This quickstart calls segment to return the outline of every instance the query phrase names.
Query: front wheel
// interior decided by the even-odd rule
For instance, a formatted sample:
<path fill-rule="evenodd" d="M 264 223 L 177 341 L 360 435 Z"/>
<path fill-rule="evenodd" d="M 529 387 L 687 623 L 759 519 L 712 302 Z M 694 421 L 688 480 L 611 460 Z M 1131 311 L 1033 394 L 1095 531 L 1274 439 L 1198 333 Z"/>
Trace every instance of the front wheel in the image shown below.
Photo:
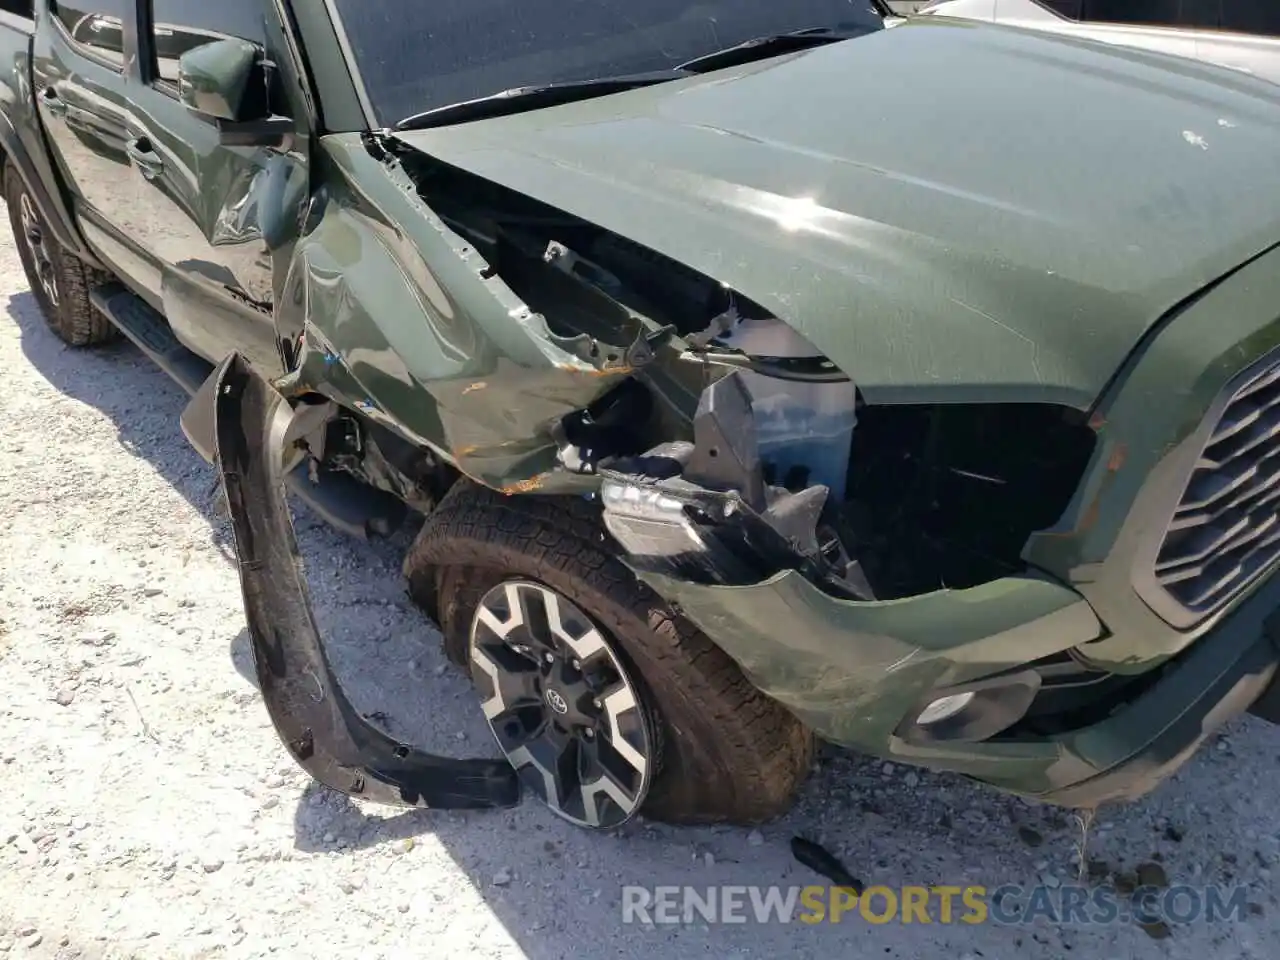
<path fill-rule="evenodd" d="M 73 346 L 86 346 L 116 339 L 118 331 L 90 302 L 90 292 L 93 287 L 110 280 L 110 276 L 87 266 L 60 246 L 48 229 L 20 174 L 11 161 L 5 161 L 4 174 L 5 196 L 15 242 L 32 292 L 47 324 L 60 339 Z"/>
<path fill-rule="evenodd" d="M 753 688 L 728 656 L 636 579 L 609 548 L 593 506 L 579 500 L 502 496 L 464 481 L 454 488 L 428 520 L 404 562 L 412 595 L 435 612 L 451 659 L 468 667 L 496 740 L 527 787 L 558 815 L 583 826 L 615 827 L 639 813 L 670 822 L 760 822 L 786 812 L 813 759 L 813 737 L 798 720 Z"/>

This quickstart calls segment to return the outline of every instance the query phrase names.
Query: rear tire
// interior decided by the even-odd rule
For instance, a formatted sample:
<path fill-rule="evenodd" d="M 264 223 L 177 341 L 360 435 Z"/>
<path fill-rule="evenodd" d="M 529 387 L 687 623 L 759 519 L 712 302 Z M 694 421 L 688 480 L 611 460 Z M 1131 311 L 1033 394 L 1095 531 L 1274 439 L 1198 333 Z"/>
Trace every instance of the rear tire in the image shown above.
<path fill-rule="evenodd" d="M 597 625 L 633 680 L 654 733 L 653 746 L 657 769 L 640 812 L 655 819 L 678 823 L 732 822 L 757 823 L 785 813 L 810 768 L 815 744 L 811 733 L 787 711 L 752 687 L 733 661 L 704 634 L 676 614 L 621 563 L 601 527 L 598 509 L 585 501 L 567 498 L 507 497 L 460 480 L 431 515 L 406 557 L 404 568 L 412 597 L 439 621 L 450 660 L 467 665 L 476 608 L 495 584 L 520 579 L 542 584 L 577 606 Z"/>
<path fill-rule="evenodd" d="M 21 175 L 11 161 L 6 160 L 4 167 L 5 196 L 14 238 L 31 290 L 50 329 L 63 341 L 74 346 L 87 346 L 117 339 L 119 332 L 91 303 L 89 294 L 94 287 L 110 281 L 110 275 L 87 266 L 68 251 L 62 249 L 43 221 Z"/>

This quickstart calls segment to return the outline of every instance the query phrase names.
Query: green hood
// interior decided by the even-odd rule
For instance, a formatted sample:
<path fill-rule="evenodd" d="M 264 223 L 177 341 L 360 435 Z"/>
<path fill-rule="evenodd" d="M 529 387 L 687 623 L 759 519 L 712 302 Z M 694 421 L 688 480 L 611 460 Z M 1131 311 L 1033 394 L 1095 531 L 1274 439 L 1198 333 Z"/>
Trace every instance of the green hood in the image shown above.
<path fill-rule="evenodd" d="M 813 51 L 589 101 L 396 136 L 429 155 L 612 230 L 729 284 L 791 324 L 847 372 L 872 402 L 1038 400 L 1088 407 L 1149 327 L 1178 303 L 1280 240 L 1280 88 L 1233 72 L 1178 59 L 978 24 L 926 19 Z"/>

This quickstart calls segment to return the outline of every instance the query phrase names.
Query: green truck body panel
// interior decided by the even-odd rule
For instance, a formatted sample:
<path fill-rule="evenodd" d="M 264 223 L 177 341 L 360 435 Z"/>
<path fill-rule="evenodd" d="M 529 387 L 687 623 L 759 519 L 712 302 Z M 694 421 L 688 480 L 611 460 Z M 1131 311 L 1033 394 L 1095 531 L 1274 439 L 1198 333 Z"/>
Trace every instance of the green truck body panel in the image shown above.
<path fill-rule="evenodd" d="M 134 264 L 157 275 L 134 291 L 167 314 L 178 338 L 211 363 L 239 353 L 291 400 L 322 395 L 505 494 L 596 495 L 600 478 L 566 471 L 557 459 L 557 426 L 635 376 L 690 413 L 706 370 L 675 358 L 687 344 L 649 317 L 589 291 L 576 330 L 536 310 L 426 198 L 414 169 L 434 165 L 516 193 L 630 241 L 740 293 L 797 331 L 848 375 L 868 405 L 1056 404 L 1085 415 L 1098 443 L 1062 518 L 1026 542 L 1024 571 L 972 587 L 873 602 L 834 597 L 795 569 L 733 587 L 637 570 L 637 575 L 733 656 L 752 682 L 830 740 L 1059 802 L 1087 805 L 1148 790 L 1224 719 L 1248 707 L 1273 680 L 1278 656 L 1269 619 L 1280 598 L 1280 579 L 1265 576 L 1222 610 L 1185 630 L 1169 624 L 1135 590 L 1135 572 L 1150 566 L 1150 534 L 1167 526 L 1207 414 L 1233 377 L 1280 346 L 1280 89 L 1239 74 L 1183 60 L 975 24 L 922 19 L 843 43 L 595 99 L 432 129 L 349 132 L 363 100 L 344 72 L 328 66 L 317 84 L 339 131 L 313 137 L 300 121 L 295 149 L 225 148 L 198 115 L 154 119 L 169 186 L 215 258 L 261 246 L 267 255 L 224 286 L 197 260 L 155 267 L 98 218 L 71 215 L 84 201 L 46 147 L 31 89 L 30 49 L 45 77 L 62 78 L 41 19 L 35 40 L 0 28 L 0 143 L 47 199 L 45 218 L 127 278 Z M 904 740 L 901 725 L 938 694 L 1068 655 L 1096 670 L 1145 680 L 1122 709 L 1064 732 L 973 742 Z M 90 63 L 77 65 L 108 108 L 123 112 L 142 87 Z M 49 140 L 98 150 L 108 173 L 124 124 L 88 138 L 63 132 Z M 337 43 L 318 7 L 296 21 L 315 47 Z"/>
<path fill-rule="evenodd" d="M 397 135 L 425 153 L 628 237 L 733 287 L 785 320 L 849 374 L 869 402 L 1021 400 L 1089 407 L 1144 333 L 1177 303 L 1276 242 L 1280 227 L 1280 102 L 1273 85 L 1188 62 L 958 22 L 918 21 L 842 44 L 710 75 L 529 113 Z M 910 84 L 884 83 L 905 61 L 919 69 Z"/>
<path fill-rule="evenodd" d="M 791 570 L 760 584 L 742 587 L 698 585 L 655 575 L 644 577 L 652 587 L 678 604 L 682 612 L 719 641 L 760 688 L 787 705 L 831 740 L 854 745 L 882 744 L 923 690 L 965 683 L 1097 639 L 1102 627 L 1086 602 L 1071 589 L 1034 576 L 1007 578 L 973 588 L 890 601 L 860 602 L 831 597 Z"/>
<path fill-rule="evenodd" d="M 286 335 L 306 331 L 296 385 L 320 391 L 449 457 L 465 474 L 487 485 L 505 490 L 550 489 L 568 479 L 551 477 L 555 451 L 548 431 L 563 417 L 586 406 L 631 374 L 638 351 L 646 352 L 643 323 L 627 318 L 606 328 L 607 349 L 594 358 L 588 353 L 593 337 L 557 337 L 487 266 L 478 253 L 444 224 L 416 194 L 408 177 L 373 158 L 359 135 L 334 135 L 323 140 L 333 174 L 315 228 L 301 241 L 286 279 L 276 322 Z"/>
<path fill-rule="evenodd" d="M 0 13 L 0 145 L 26 184 L 43 219 L 61 244 L 92 263 L 94 259 L 76 228 L 65 196 L 46 148 L 31 88 L 32 43 L 30 35 L 23 29 L 28 23 Z M 6 16 L 10 21 L 6 30 Z"/>
<path fill-rule="evenodd" d="M 894 732 L 913 708 L 923 707 L 921 692 L 1020 667 L 1031 659 L 1088 639 L 1098 625 L 1091 611 L 1067 590 L 1030 579 L 1005 580 L 972 590 L 917 598 L 886 605 L 853 604 L 823 595 L 792 574 L 783 574 L 764 584 L 743 588 L 713 587 L 648 577 L 651 586 L 679 603 L 681 612 L 715 637 L 756 685 L 791 708 L 825 737 L 867 752 L 973 777 L 998 788 L 1069 806 L 1089 807 L 1146 793 L 1173 770 L 1220 725 L 1252 704 L 1275 679 L 1280 645 L 1269 639 L 1267 622 L 1280 602 L 1280 583 L 1272 581 L 1139 697 L 1097 723 L 1051 736 L 966 743 L 912 744 Z"/>

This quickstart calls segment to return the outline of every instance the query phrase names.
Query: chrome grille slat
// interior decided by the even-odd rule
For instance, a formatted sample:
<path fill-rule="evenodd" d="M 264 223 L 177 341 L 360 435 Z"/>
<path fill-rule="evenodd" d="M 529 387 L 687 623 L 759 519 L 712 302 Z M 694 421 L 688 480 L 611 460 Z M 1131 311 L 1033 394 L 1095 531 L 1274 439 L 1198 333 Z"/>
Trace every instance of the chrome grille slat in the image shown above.
<path fill-rule="evenodd" d="M 1176 552 L 1180 552 L 1181 544 L 1173 543 L 1175 535 L 1192 536 L 1189 531 L 1197 531 L 1207 525 L 1219 530 L 1223 527 L 1234 526 L 1239 517 L 1265 509 L 1273 510 L 1280 506 L 1280 483 L 1271 483 L 1267 488 L 1265 494 L 1243 509 L 1237 506 L 1223 507 L 1214 513 L 1200 513 L 1179 518 L 1169 525 L 1169 542 L 1166 547 L 1174 548 Z M 1170 562 L 1170 558 L 1163 561 L 1157 561 L 1157 567 Z"/>
<path fill-rule="evenodd" d="M 1181 529 L 1180 520 L 1193 520 L 1195 525 L 1212 522 L 1245 505 L 1252 499 L 1268 499 L 1280 486 L 1280 457 L 1265 463 L 1266 470 L 1252 470 L 1239 481 L 1203 500 L 1195 500 L 1184 507 L 1179 507 L 1174 516 L 1174 524 L 1170 524 L 1170 529 Z M 1205 509 L 1210 503 L 1218 503 L 1214 509 Z M 1234 494 L 1224 500 L 1225 494 Z"/>
<path fill-rule="evenodd" d="M 1250 526 L 1246 517 L 1243 523 L 1243 529 L 1237 526 L 1237 531 L 1213 549 L 1204 551 L 1204 555 L 1200 557 L 1181 559 L 1164 563 L 1158 569 L 1164 582 L 1174 582 L 1203 574 L 1206 570 L 1226 557 L 1241 550 L 1268 533 L 1276 525 L 1277 521 L 1274 515 L 1256 526 Z"/>
<path fill-rule="evenodd" d="M 1206 450 L 1206 454 L 1201 461 L 1201 466 L 1205 468 L 1220 468 L 1235 459 L 1244 456 L 1269 441 L 1280 435 L 1280 407 L 1272 407 L 1259 411 L 1257 416 L 1252 419 L 1247 428 L 1213 441 Z M 1227 440 L 1233 439 L 1241 433 L 1245 433 L 1243 441 L 1234 448 L 1215 452 L 1215 448 L 1225 446 Z M 1257 429 L 1251 429 L 1256 425 Z"/>
<path fill-rule="evenodd" d="M 1158 549 L 1152 571 L 1159 586 L 1189 614 L 1204 616 L 1224 606 L 1280 562 L 1280 362 L 1272 358 L 1263 369 L 1246 381 L 1224 402 L 1214 406 L 1217 413 Z"/>
<path fill-rule="evenodd" d="M 1237 401 L 1245 399 L 1260 391 L 1280 382 L 1280 364 L 1262 372 L 1258 376 L 1241 387 L 1233 400 Z"/>

